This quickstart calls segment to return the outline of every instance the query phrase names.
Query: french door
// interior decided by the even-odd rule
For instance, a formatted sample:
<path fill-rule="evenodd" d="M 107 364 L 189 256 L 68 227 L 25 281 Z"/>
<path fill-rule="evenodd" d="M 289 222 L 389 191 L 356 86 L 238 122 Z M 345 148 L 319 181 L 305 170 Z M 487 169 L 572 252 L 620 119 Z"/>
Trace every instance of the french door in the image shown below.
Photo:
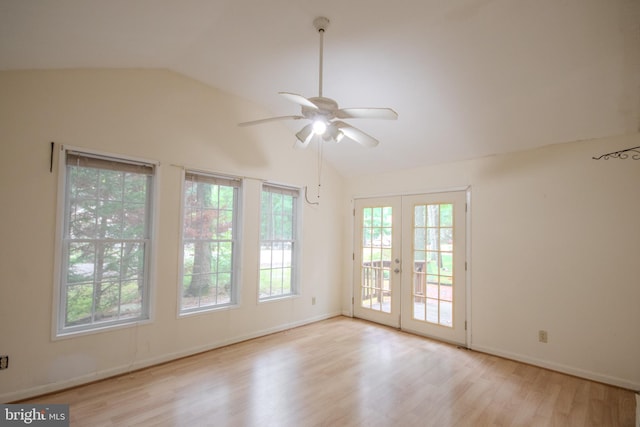
<path fill-rule="evenodd" d="M 466 345 L 466 191 L 364 199 L 356 199 L 355 204 L 355 227 L 356 251 L 354 255 L 354 316 L 379 323 L 450 342 Z"/>
<path fill-rule="evenodd" d="M 355 204 L 356 250 L 354 256 L 354 316 L 397 328 L 400 328 L 400 309 L 401 299 L 400 290 L 401 246 L 402 242 L 400 228 L 401 199 L 397 196 L 388 198 L 356 199 Z"/>

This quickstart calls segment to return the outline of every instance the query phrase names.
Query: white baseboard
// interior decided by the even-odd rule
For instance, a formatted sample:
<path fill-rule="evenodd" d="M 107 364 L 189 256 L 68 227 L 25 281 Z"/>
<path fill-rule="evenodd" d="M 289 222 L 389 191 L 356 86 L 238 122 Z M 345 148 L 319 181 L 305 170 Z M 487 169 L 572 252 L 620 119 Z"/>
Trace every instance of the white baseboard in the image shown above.
<path fill-rule="evenodd" d="M 484 346 L 473 345 L 469 348 L 473 350 L 525 363 L 574 376 L 599 382 L 631 390 L 640 390 L 640 383 L 630 381 L 626 379 L 611 376 L 581 369 L 570 366 L 557 363 L 524 355 Z"/>
<path fill-rule="evenodd" d="M 218 348 L 301 326 L 342 315 L 340 312 L 333 312 L 297 321 L 279 325 L 275 327 L 264 329 L 247 334 L 213 342 L 206 345 L 191 348 L 142 360 L 133 361 L 132 363 L 88 374 L 51 384 L 33 387 L 15 392 L 11 392 L 0 395 L 0 402 L 12 402 L 51 393 L 62 390 L 134 371 Z"/>
<path fill-rule="evenodd" d="M 147 359 L 135 361 L 129 364 L 76 377 L 63 381 L 30 388 L 0 395 L 0 402 L 12 402 L 50 393 L 100 380 L 156 365 L 229 345 L 313 323 L 333 317 L 342 315 L 348 317 L 352 317 L 351 313 L 343 311 L 330 313 L 280 325 L 247 334 L 213 342 L 206 345 L 191 348 Z M 561 364 L 484 346 L 472 345 L 471 349 L 477 351 L 533 365 L 579 377 L 632 390 L 640 390 L 640 383 L 584 370 Z M 636 394 L 636 427 L 640 427 L 640 395 Z"/>

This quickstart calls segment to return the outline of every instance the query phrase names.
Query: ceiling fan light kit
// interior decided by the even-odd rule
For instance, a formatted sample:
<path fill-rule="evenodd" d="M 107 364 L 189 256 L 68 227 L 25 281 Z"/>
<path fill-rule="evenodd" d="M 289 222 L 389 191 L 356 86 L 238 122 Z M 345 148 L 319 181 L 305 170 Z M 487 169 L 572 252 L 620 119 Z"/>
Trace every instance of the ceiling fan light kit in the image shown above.
<path fill-rule="evenodd" d="M 354 141 L 366 147 L 374 147 L 380 144 L 378 140 L 355 127 L 339 119 L 380 119 L 397 120 L 398 114 L 390 108 L 340 108 L 335 100 L 323 96 L 323 37 L 330 21 L 325 17 L 318 17 L 312 22 L 320 36 L 319 63 L 319 93 L 317 97 L 306 98 L 297 94 L 286 92 L 279 92 L 280 95 L 299 105 L 301 109 L 301 115 L 280 116 L 240 123 L 239 126 L 249 126 L 272 121 L 285 120 L 296 120 L 305 119 L 309 121 L 296 135 L 296 148 L 306 148 L 315 136 L 321 141 L 334 142 L 339 142 L 345 139 Z"/>

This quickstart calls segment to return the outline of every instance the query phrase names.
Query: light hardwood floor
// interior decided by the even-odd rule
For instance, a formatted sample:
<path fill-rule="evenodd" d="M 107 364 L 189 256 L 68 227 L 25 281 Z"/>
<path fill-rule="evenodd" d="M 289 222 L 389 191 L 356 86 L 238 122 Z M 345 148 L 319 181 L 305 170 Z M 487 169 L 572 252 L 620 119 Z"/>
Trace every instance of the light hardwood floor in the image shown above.
<path fill-rule="evenodd" d="M 27 401 L 33 403 L 69 403 L 72 426 L 448 426 L 634 426 L 636 398 L 633 392 L 573 377 L 489 355 L 466 350 L 363 321 L 342 317 L 324 321 L 204 353 L 140 371 Z"/>

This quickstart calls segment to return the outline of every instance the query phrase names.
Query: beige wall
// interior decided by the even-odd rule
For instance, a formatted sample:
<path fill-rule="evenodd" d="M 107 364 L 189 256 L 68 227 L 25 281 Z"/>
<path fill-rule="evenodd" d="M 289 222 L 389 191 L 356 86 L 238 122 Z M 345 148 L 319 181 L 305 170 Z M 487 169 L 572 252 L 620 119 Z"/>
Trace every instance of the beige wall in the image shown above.
<path fill-rule="evenodd" d="M 312 151 L 293 150 L 293 134 L 280 123 L 251 128 L 237 128 L 236 123 L 265 116 L 269 113 L 242 100 L 176 74 L 157 70 L 71 70 L 49 71 L 0 72 L 0 233 L 2 240 L 0 251 L 0 354 L 10 355 L 10 369 L 0 371 L 0 402 L 9 401 L 89 381 L 202 350 L 335 315 L 340 314 L 342 210 L 344 195 L 342 178 L 327 165 L 323 169 L 322 204 L 318 207 L 305 204 L 303 215 L 303 255 L 300 297 L 261 304 L 257 304 L 258 222 L 260 178 L 295 186 L 317 188 L 316 157 Z M 159 161 L 157 244 L 153 311 L 154 319 L 151 323 L 62 340 L 52 340 L 51 329 L 58 167 L 49 173 L 50 142 Z M 177 298 L 181 169 L 178 165 L 250 177 L 245 181 L 241 289 L 240 308 L 177 318 Z"/>
<path fill-rule="evenodd" d="M 171 72 L 152 70 L 71 70 L 0 72 L 0 234 L 3 243 L 0 247 L 0 354 L 10 354 L 10 368 L 0 372 L 0 401 L 5 402 L 85 382 L 340 313 L 350 313 L 352 232 L 351 199 L 362 196 L 422 192 L 471 185 L 471 323 L 473 348 L 640 390 L 640 283 L 637 264 L 640 257 L 640 161 L 623 160 L 593 161 L 592 156 L 640 144 L 640 135 L 559 145 L 531 151 L 344 181 L 328 164 L 323 169 L 322 206 L 304 205 L 302 297 L 257 305 L 257 200 L 261 178 L 310 188 L 315 195 L 316 157 L 312 151 L 292 150 L 292 133 L 279 123 L 240 129 L 235 123 L 269 114 L 256 106 Z M 51 340 L 51 325 L 58 169 L 49 174 L 49 141 L 159 161 L 159 222 L 153 323 L 62 340 Z M 179 237 L 180 169 L 175 164 L 251 177 L 245 181 L 241 308 L 181 318 L 176 316 Z M 537 343 L 537 330 L 549 331 L 549 344 Z"/>
<path fill-rule="evenodd" d="M 471 186 L 471 313 L 471 348 L 634 389 L 640 389 L 640 182 L 640 160 L 592 160 L 592 156 L 640 145 L 640 133 L 629 136 L 557 145 L 530 151 L 381 175 L 349 179 L 348 192 L 351 197 L 422 192 L 458 187 Z M 351 287 L 346 286 L 343 291 L 343 312 L 350 312 Z M 541 328 L 548 331 L 548 344 L 539 343 L 537 333 Z M 346 261 L 343 281 L 351 282 L 351 263 Z M 345 239 L 345 247 L 352 247 L 350 233 Z M 351 231 L 351 220 L 345 221 L 345 229 Z"/>

